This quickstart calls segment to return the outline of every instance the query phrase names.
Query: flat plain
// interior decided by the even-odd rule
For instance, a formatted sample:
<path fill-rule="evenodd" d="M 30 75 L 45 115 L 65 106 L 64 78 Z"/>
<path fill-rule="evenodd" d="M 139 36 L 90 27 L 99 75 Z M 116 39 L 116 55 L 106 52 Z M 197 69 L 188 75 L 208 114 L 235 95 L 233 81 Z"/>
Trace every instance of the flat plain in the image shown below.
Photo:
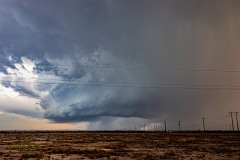
<path fill-rule="evenodd" d="M 67 159 L 71 160 L 80 159 L 190 159 L 199 159 L 240 160 L 240 132 L 169 132 L 145 131 L 2 131 L 0 134 L 0 160 L 7 159 Z"/>

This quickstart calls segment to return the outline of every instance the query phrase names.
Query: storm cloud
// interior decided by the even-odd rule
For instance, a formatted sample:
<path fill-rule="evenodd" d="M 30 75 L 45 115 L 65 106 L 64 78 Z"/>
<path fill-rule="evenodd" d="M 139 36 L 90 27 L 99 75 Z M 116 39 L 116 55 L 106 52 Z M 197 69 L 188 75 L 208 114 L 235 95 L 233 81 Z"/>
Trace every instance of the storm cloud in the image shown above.
<path fill-rule="evenodd" d="M 131 119 L 138 118 L 149 122 L 162 121 L 166 119 L 174 122 L 180 119 L 191 122 L 204 116 L 215 117 L 226 114 L 231 110 L 237 110 L 239 102 L 239 96 L 240 64 L 239 46 L 240 36 L 240 2 L 236 0 L 150 0 L 131 1 L 123 0 L 102 0 L 98 1 L 80 0 L 52 0 L 32 1 L 0 0 L 0 62 L 1 82 L 3 87 L 11 88 L 21 96 L 34 98 L 41 107 L 43 118 L 56 122 L 102 122 L 106 122 L 106 117 Z"/>

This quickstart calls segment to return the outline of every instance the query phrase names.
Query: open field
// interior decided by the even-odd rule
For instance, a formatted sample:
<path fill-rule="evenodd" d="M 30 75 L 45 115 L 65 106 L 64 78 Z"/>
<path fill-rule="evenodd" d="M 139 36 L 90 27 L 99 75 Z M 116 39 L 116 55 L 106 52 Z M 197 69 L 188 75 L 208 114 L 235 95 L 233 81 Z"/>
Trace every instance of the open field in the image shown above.
<path fill-rule="evenodd" d="M 0 159 L 79 159 L 190 159 L 233 159 L 240 160 L 240 134 L 232 132 L 175 132 L 171 133 L 157 132 L 117 132 L 112 131 L 100 132 L 74 132 L 54 131 L 44 132 L 39 131 L 25 132 L 12 131 L 10 132 L 0 132 Z"/>

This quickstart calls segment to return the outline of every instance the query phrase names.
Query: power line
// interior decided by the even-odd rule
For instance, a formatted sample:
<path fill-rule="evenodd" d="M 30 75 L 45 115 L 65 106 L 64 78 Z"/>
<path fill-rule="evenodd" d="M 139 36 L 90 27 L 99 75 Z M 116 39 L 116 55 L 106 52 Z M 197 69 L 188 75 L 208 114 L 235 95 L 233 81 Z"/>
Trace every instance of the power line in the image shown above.
<path fill-rule="evenodd" d="M 56 68 L 59 66 L 70 66 L 82 68 L 88 68 L 105 69 L 116 69 L 133 70 L 149 70 L 166 71 L 175 71 L 192 72 L 225 72 L 236 73 L 240 73 L 240 70 L 230 70 L 212 69 L 195 69 L 173 68 L 164 68 L 146 67 L 129 67 L 117 66 L 113 66 L 95 65 L 88 65 L 70 64 L 40 64 L 36 64 L 34 65 L 43 66 L 50 66 Z M 10 63 L 4 62 L 0 62 L 0 64 L 8 64 Z"/>
<path fill-rule="evenodd" d="M 229 112 L 231 116 L 232 124 L 232 126 L 233 132 L 234 130 L 233 117 L 232 116 L 233 112 Z"/>
<path fill-rule="evenodd" d="M 165 132 L 167 132 L 166 121 L 164 121 L 164 128 Z"/>
<path fill-rule="evenodd" d="M 205 132 L 205 124 L 204 117 L 202 118 L 203 122 L 203 128 Z"/>
<path fill-rule="evenodd" d="M 240 89 L 240 87 L 238 86 L 220 86 L 222 85 L 217 86 L 209 85 L 210 86 L 204 85 L 192 85 L 170 84 L 158 84 L 158 86 L 144 85 L 132 85 L 135 83 L 130 83 L 119 85 L 114 85 L 106 83 L 105 84 L 97 83 L 93 84 L 85 83 L 70 83 L 52 82 L 42 82 L 22 81 L 14 81 L 4 80 L 0 80 L 2 82 L 10 82 L 29 83 L 45 84 L 70 85 L 77 85 L 86 86 L 105 87 L 110 87 L 129 88 L 138 88 L 142 89 L 146 88 L 153 89 L 174 89 L 199 90 L 234 90 L 239 91 Z"/>
<path fill-rule="evenodd" d="M 50 83 L 48 82 L 43 82 L 46 81 L 52 81 L 56 82 L 57 81 L 58 83 L 63 82 L 69 82 L 74 83 L 72 82 L 83 83 L 100 83 L 109 84 L 107 83 L 114 84 L 124 84 L 141 85 L 152 85 L 169 86 L 183 86 L 200 87 L 217 87 L 236 88 L 240 88 L 240 85 L 228 85 L 218 84 L 220 85 L 214 84 L 195 84 L 177 83 L 162 83 L 144 82 L 138 82 L 116 81 L 95 81 L 89 80 L 91 81 L 83 80 L 74 80 L 68 79 L 70 80 L 49 79 L 41 79 L 33 77 L 30 78 L 10 76 L 4 77 L 6 79 L 14 78 L 23 79 L 21 80 L 12 80 L 14 81 L 8 80 L 0 80 L 0 81 L 11 82 L 25 82 L 24 79 L 39 80 L 38 82 L 41 83 Z M 28 83 L 38 83 L 36 82 L 29 82 L 28 80 Z"/>
<path fill-rule="evenodd" d="M 237 129 L 239 131 L 238 118 L 238 113 L 240 112 L 235 112 L 236 116 Z"/>
<path fill-rule="evenodd" d="M 233 116 L 234 113 L 236 116 L 236 121 L 237 131 L 239 131 L 238 117 L 238 113 L 240 112 L 229 112 L 231 116 L 232 125 L 231 125 L 234 132 Z"/>
<path fill-rule="evenodd" d="M 181 128 L 181 126 L 180 128 L 181 124 L 180 119 L 178 123 L 179 129 L 180 132 Z"/>

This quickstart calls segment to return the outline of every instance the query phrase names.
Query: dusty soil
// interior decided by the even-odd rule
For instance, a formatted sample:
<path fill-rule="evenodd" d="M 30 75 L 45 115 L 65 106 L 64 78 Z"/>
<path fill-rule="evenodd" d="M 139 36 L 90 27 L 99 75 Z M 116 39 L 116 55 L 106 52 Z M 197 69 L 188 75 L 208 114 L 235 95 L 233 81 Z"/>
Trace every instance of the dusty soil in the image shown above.
<path fill-rule="evenodd" d="M 69 159 L 73 160 L 78 159 L 190 159 L 217 159 L 222 160 L 226 159 L 230 160 L 240 160 L 240 133 L 228 132 L 176 132 L 172 133 L 156 132 L 77 132 L 64 132 L 57 131 L 53 132 L 42 132 L 38 131 L 30 132 L 13 132 L 0 132 L 0 159 Z"/>

